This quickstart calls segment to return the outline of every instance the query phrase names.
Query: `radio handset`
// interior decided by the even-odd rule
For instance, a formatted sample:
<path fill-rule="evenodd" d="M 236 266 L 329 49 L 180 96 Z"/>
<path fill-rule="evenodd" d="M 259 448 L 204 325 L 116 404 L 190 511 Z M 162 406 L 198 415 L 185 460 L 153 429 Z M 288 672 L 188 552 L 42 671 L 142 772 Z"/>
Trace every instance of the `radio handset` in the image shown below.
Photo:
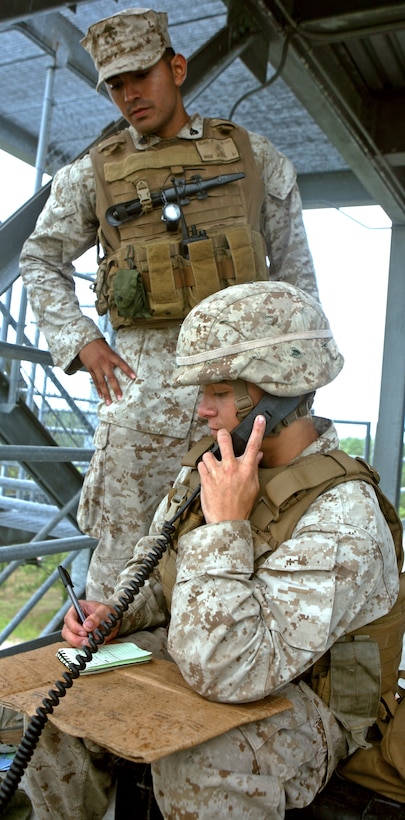
<path fill-rule="evenodd" d="M 244 452 L 248 441 L 252 431 L 255 418 L 259 415 L 264 415 L 266 422 L 264 437 L 265 437 L 274 430 L 278 423 L 288 416 L 303 400 L 303 396 L 289 398 L 272 396 L 265 394 L 258 403 L 231 433 L 234 452 L 236 457 L 241 456 Z M 217 442 L 211 449 L 211 451 L 219 461 L 221 456 Z"/>

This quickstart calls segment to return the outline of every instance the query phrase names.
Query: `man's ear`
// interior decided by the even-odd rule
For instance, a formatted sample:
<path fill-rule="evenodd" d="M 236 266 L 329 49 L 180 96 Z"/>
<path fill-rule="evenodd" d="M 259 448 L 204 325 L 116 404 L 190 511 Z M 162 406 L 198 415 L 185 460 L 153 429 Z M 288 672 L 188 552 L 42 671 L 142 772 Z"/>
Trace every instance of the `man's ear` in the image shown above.
<path fill-rule="evenodd" d="M 184 82 L 187 76 L 187 60 L 182 54 L 176 53 L 172 59 L 171 64 L 174 81 L 177 87 L 180 87 Z"/>

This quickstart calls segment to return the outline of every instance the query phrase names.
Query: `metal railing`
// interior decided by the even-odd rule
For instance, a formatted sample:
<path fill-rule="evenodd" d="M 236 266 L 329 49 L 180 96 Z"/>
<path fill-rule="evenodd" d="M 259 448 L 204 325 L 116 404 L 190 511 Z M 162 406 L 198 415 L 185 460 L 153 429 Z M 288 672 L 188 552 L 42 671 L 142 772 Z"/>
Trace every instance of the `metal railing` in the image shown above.
<path fill-rule="evenodd" d="M 91 551 L 97 545 L 97 540 L 81 534 L 67 518 L 79 501 L 80 490 L 60 510 L 51 505 L 30 501 L 25 501 L 9 495 L 0 497 L 0 506 L 3 512 L 9 510 L 21 517 L 24 512 L 32 522 L 35 513 L 40 513 L 41 521 L 45 517 L 46 521 L 30 541 L 0 547 L 0 565 L 6 564 L 0 573 L 0 587 L 10 580 L 14 573 L 32 559 L 36 561 L 43 560 L 44 556 L 61 556 L 58 562 L 65 567 L 72 567 L 71 575 L 78 595 L 84 598 L 85 584 Z M 89 449 L 46 447 L 26 447 L 7 445 L 0 448 L 3 463 L 7 458 L 35 461 L 35 460 L 70 461 L 89 459 L 93 451 Z M 0 647 L 35 609 L 37 605 L 51 588 L 60 580 L 56 567 L 27 599 L 22 607 L 14 615 L 0 633 Z M 70 600 L 65 600 L 39 634 L 39 638 L 50 634 L 60 627 L 65 613 L 70 605 Z M 36 486 L 34 481 L 4 478 L 0 482 L 1 487 L 9 492 L 29 491 L 29 484 Z M 59 538 L 57 532 L 58 526 L 62 523 L 69 534 Z M 63 586 L 60 592 L 64 598 Z"/>
<path fill-rule="evenodd" d="M 96 423 L 96 397 L 80 400 L 73 398 L 56 376 L 49 352 L 37 349 L 25 334 L 22 338 L 23 344 L 14 344 L 7 341 L 7 330 L 16 331 L 17 324 L 10 313 L 11 299 L 6 298 L 5 303 L 0 303 L 0 309 L 4 319 L 0 344 L 0 357 L 5 377 L 14 372 L 5 401 L 0 402 L 0 415 L 12 413 L 17 403 L 32 410 L 35 418 L 51 436 L 57 446 L 40 446 L 29 444 L 4 444 L 0 446 L 0 523 L 4 530 L 17 530 L 36 533 L 29 541 L 13 543 L 6 539 L 6 545 L 0 546 L 0 586 L 4 603 L 6 585 L 13 584 L 18 570 L 30 563 L 38 566 L 50 556 L 58 556 L 58 563 L 70 568 L 77 593 L 83 598 L 90 554 L 97 541 L 81 534 L 75 524 L 75 510 L 79 499 L 80 491 L 59 508 L 23 465 L 35 465 L 39 462 L 70 462 L 83 475 L 93 452 L 90 446 Z M 0 630 L 0 650 L 11 640 L 17 641 L 16 632 L 26 619 L 31 619 L 44 597 L 60 583 L 59 575 L 55 566 L 46 578 L 35 584 L 23 604 Z M 38 634 L 38 642 L 59 627 L 70 604 L 61 585 L 60 593 L 61 605 L 52 612 L 48 622 Z M 18 366 L 17 375 L 15 369 L 8 362 Z M 30 567 L 32 574 L 36 568 Z"/>

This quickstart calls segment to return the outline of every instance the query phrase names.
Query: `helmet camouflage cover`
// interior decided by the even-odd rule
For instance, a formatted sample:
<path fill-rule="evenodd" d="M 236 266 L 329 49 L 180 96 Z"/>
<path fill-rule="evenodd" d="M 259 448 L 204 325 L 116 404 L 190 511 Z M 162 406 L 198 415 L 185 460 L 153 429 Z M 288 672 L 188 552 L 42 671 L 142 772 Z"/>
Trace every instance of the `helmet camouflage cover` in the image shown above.
<path fill-rule="evenodd" d="M 310 295 L 287 283 L 265 281 L 236 285 L 222 290 L 206 298 L 192 310 L 183 322 L 178 338 L 174 382 L 178 385 L 198 385 L 240 379 L 256 384 L 266 392 L 278 396 L 292 397 L 309 393 L 331 382 L 341 371 L 344 361 L 333 338 L 328 321 L 319 303 Z"/>

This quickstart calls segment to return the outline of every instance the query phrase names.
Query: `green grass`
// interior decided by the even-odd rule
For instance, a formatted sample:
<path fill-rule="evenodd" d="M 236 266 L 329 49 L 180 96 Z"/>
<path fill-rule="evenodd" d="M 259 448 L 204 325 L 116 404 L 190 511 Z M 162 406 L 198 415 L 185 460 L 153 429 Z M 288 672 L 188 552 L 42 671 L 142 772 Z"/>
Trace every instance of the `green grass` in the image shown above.
<path fill-rule="evenodd" d="M 20 567 L 4 582 L 0 588 L 1 605 L 0 610 L 0 631 L 4 630 L 13 618 L 21 609 L 62 560 L 63 556 L 59 554 L 42 558 L 38 564 L 25 564 Z M 6 639 L 11 642 L 18 642 L 31 640 L 38 637 L 41 632 L 59 609 L 67 597 L 62 582 L 57 581 L 45 594 L 23 620 Z M 6 565 L 0 565 L 1 569 Z"/>

